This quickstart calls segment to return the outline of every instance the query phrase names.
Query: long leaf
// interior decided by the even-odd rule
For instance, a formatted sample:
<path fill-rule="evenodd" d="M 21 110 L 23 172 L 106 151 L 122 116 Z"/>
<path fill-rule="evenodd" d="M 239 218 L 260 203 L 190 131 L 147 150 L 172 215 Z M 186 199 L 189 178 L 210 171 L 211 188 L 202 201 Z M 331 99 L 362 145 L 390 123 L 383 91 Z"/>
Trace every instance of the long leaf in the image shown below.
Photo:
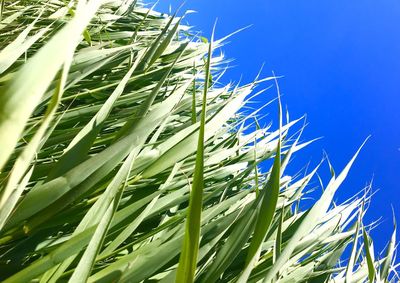
<path fill-rule="evenodd" d="M 204 179 L 204 142 L 206 118 L 206 110 L 208 86 L 208 79 L 210 72 L 211 57 L 213 50 L 212 41 L 213 43 L 213 37 L 209 45 L 208 57 L 206 66 L 204 90 L 203 89 L 202 112 L 200 122 L 199 135 L 198 140 L 195 169 L 190 196 L 187 218 L 186 221 L 184 241 L 177 270 L 176 282 L 182 283 L 193 282 L 196 270 L 199 245 L 201 216 L 203 201 Z"/>

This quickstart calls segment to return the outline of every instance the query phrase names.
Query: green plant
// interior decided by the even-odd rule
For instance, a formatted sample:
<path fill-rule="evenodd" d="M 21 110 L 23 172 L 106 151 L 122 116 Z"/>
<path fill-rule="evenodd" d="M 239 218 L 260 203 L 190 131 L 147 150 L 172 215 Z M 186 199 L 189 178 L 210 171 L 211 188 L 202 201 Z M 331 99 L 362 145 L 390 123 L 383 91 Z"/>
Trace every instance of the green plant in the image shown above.
<path fill-rule="evenodd" d="M 248 85 L 222 85 L 218 80 L 223 71 L 223 56 L 212 56 L 213 49 L 221 47 L 226 38 L 208 41 L 191 33 L 178 17 L 162 15 L 131 0 L 97 1 L 21 0 L 11 2 L 1 1 L 0 44 L 0 273 L 2 282 L 191 282 L 353 282 L 398 281 L 393 262 L 396 241 L 394 232 L 385 256 L 375 260 L 371 239 L 362 221 L 367 196 L 355 197 L 342 204 L 333 204 L 334 194 L 348 173 L 355 156 L 339 175 L 334 174 L 319 200 L 309 209 L 300 209 L 300 205 L 318 168 L 304 175 L 288 176 L 285 171 L 292 154 L 311 142 L 299 142 L 303 126 L 297 126 L 302 119 L 283 122 L 280 109 L 279 129 L 258 126 L 257 111 L 245 114 L 241 110 L 250 99 L 264 91 L 254 92 L 258 83 L 276 78 L 257 79 Z M 259 163 L 273 159 L 271 170 L 259 171 Z M 349 259 L 341 264 L 342 255 L 347 246 L 352 247 Z"/>

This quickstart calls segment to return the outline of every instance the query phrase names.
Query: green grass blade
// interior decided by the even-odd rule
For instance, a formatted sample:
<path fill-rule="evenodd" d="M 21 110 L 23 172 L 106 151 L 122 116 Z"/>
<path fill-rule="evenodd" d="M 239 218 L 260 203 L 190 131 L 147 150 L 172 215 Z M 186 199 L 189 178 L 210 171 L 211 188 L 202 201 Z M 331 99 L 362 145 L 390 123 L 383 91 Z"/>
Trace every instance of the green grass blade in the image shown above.
<path fill-rule="evenodd" d="M 391 239 L 389 243 L 386 251 L 386 255 L 381 266 L 380 273 L 380 277 L 382 281 L 387 280 L 388 280 L 389 275 L 390 271 L 390 267 L 391 267 L 394 255 L 396 242 L 396 222 L 394 219 L 394 231 L 393 231 Z"/>
<path fill-rule="evenodd" d="M 80 35 L 99 7 L 102 2 L 93 0 L 85 4 L 82 8 L 70 22 L 61 30 L 37 53 L 21 68 L 10 83 L 0 91 L 0 136 L 4 137 L 0 141 L 0 171 L 7 161 L 20 137 L 28 119 L 31 114 L 58 71 L 67 58 L 75 49 L 80 40 Z M 46 70 L 42 72 L 31 72 L 37 69 Z"/>
<path fill-rule="evenodd" d="M 167 35 L 154 52 L 148 64 L 147 68 L 150 68 L 155 62 L 164 52 L 166 49 L 170 44 L 178 29 L 180 25 L 181 20 L 179 19 L 172 29 Z M 173 16 L 171 20 L 174 18 Z"/>
<path fill-rule="evenodd" d="M 128 178 L 134 159 L 139 151 L 135 148 L 129 155 L 123 164 L 111 183 L 102 196 L 98 201 L 99 205 L 94 213 L 102 217 L 86 249 L 69 281 L 70 282 L 86 282 L 89 276 L 96 258 L 104 241 L 105 236 L 111 222 L 113 216 L 118 207 L 123 190 L 126 186 L 126 179 Z M 100 211 L 107 206 L 108 207 L 105 212 Z M 125 178 L 125 183 L 123 186 L 122 184 Z"/>
<path fill-rule="evenodd" d="M 156 51 L 159 50 L 162 39 L 168 31 L 168 30 L 172 23 L 175 18 L 175 13 L 169 20 L 159 35 L 154 41 L 149 48 L 144 56 L 142 61 L 139 65 L 139 70 L 147 71 L 146 70 L 151 66 L 150 62 L 154 63 L 155 60 L 152 59 L 156 56 L 155 55 Z"/>
<path fill-rule="evenodd" d="M 288 261 L 294 250 L 297 244 L 306 234 L 310 232 L 310 228 L 316 223 L 321 216 L 325 214 L 331 204 L 331 202 L 336 191 L 347 175 L 351 167 L 365 142 L 365 141 L 356 153 L 343 170 L 336 179 L 332 179 L 321 197 L 311 209 L 307 214 L 307 215 L 303 222 L 293 235 L 288 243 L 282 251 L 282 252 L 276 261 L 268 271 L 264 279 L 263 283 L 271 282 L 279 272 L 283 265 Z"/>
<path fill-rule="evenodd" d="M 363 226 L 362 232 L 363 230 L 364 249 L 365 247 L 366 254 L 366 258 L 368 269 L 368 274 L 369 282 L 372 283 L 374 282 L 376 275 L 376 273 L 374 263 L 374 255 L 373 257 L 374 252 L 368 235 L 364 227 Z"/>
<path fill-rule="evenodd" d="M 5 47 L 0 53 L 0 74 L 7 70 L 12 64 L 14 64 L 17 59 L 25 52 L 49 30 L 51 26 L 48 26 L 39 30 L 36 34 L 27 38 L 28 34 L 30 33 L 39 17 L 34 21 L 22 32 L 19 35 L 16 39 Z"/>
<path fill-rule="evenodd" d="M 192 125 L 193 123 L 194 125 L 197 121 L 196 101 L 196 79 L 194 78 L 193 82 L 192 99 L 191 116 Z M 196 72 L 196 67 L 194 62 L 193 69 L 193 74 L 195 78 Z"/>
<path fill-rule="evenodd" d="M 281 142 L 282 116 L 282 112 L 279 89 L 277 82 L 276 83 L 278 94 L 278 108 L 279 130 L 279 135 L 275 158 L 268 181 L 261 192 L 259 194 L 257 201 L 259 204 L 258 213 L 254 231 L 247 253 L 244 270 L 239 278 L 239 281 L 247 281 L 253 266 L 252 266 L 257 259 L 259 255 L 260 246 L 264 240 L 272 222 L 275 213 L 280 190 L 281 168 Z"/>
<path fill-rule="evenodd" d="M 33 279 L 42 274 L 51 268 L 62 262 L 66 259 L 82 250 L 89 241 L 94 229 L 90 230 L 87 230 L 68 241 L 66 245 L 61 246 L 44 257 L 36 261 L 28 266 L 17 273 L 9 277 L 2 282 L 6 283 L 23 282 L 28 282 Z"/>
<path fill-rule="evenodd" d="M 72 59 L 72 53 L 66 56 L 64 65 L 53 96 L 44 115 L 43 120 L 41 124 L 33 136 L 33 137 L 29 143 L 22 152 L 15 162 L 12 170 L 5 187 L 0 194 L 0 230 L 2 229 L 18 200 L 22 192 L 21 190 L 17 189 L 22 178 L 26 172 L 30 165 L 32 160 L 37 152 L 43 144 L 42 140 L 45 135 L 46 137 L 46 132 L 54 116 L 61 99 L 64 89 L 68 73 Z M 13 201 L 9 200 L 11 195 L 13 195 Z M 4 206 L 7 202 L 8 206 Z"/>
<path fill-rule="evenodd" d="M 199 245 L 201 216 L 203 201 L 204 177 L 204 141 L 206 118 L 206 110 L 208 86 L 208 77 L 210 73 L 210 67 L 213 48 L 212 46 L 213 38 L 209 44 L 208 57 L 206 67 L 204 88 L 203 92 L 202 111 L 200 125 L 195 169 L 190 196 L 188 212 L 186 221 L 184 241 L 177 270 L 176 282 L 183 283 L 193 282 L 196 270 Z"/>
<path fill-rule="evenodd" d="M 144 219 L 149 215 L 155 204 L 159 198 L 158 194 L 155 198 L 153 198 L 140 215 L 131 223 L 120 233 L 118 235 L 101 253 L 100 257 L 104 257 L 105 255 L 109 254 L 113 251 L 125 241 L 137 228 Z M 180 168 L 182 164 L 178 162 L 174 167 L 165 183 L 159 188 L 159 193 L 161 193 L 165 187 L 169 185 L 175 175 Z"/>
<path fill-rule="evenodd" d="M 128 81 L 132 74 L 135 70 L 142 55 L 143 54 L 139 54 L 135 62 L 122 79 L 118 85 L 93 118 L 80 131 L 72 140 L 66 150 L 66 152 L 62 157 L 57 164 L 49 174 L 46 180 L 51 180 L 64 174 L 71 169 L 76 166 L 87 158 L 87 154 L 98 134 L 104 125 L 104 122 L 109 115 L 117 99 L 121 96 Z"/>
<path fill-rule="evenodd" d="M 181 98 L 182 92 L 175 92 L 146 115 L 146 119 L 142 119 L 134 132 L 123 138 L 103 151 L 75 167 L 64 175 L 50 181 L 36 188 L 28 193 L 20 204 L 10 220 L 9 227 L 15 226 L 23 220 L 35 215 L 33 219 L 25 225 L 28 230 L 49 218 L 90 188 L 92 186 L 98 182 L 113 169 L 127 156 L 132 148 L 145 141 L 151 133 L 169 114 Z M 72 188 L 78 188 L 73 191 Z"/>
<path fill-rule="evenodd" d="M 254 263 L 258 258 L 261 245 L 271 224 L 276 208 L 280 186 L 280 172 L 281 166 L 280 151 L 281 143 L 279 138 L 273 166 L 269 179 L 263 189 L 259 194 L 257 202 L 257 217 L 254 229 L 254 233 L 248 249 L 244 268 L 242 273 L 238 280 L 240 282 L 246 282 L 253 268 Z"/>
<path fill-rule="evenodd" d="M 275 240 L 274 251 L 274 262 L 279 257 L 282 250 L 282 229 L 284 214 L 284 210 L 282 209 L 279 221 L 276 238 Z"/>
<path fill-rule="evenodd" d="M 243 247 L 246 243 L 254 230 L 255 220 L 256 222 L 257 208 L 256 203 L 252 203 L 252 205 L 245 210 L 234 226 L 233 230 L 222 247 L 218 252 L 214 261 L 212 262 L 210 267 L 206 271 L 200 282 L 204 283 L 217 281 L 221 275 L 230 265 L 238 255 Z"/>
<path fill-rule="evenodd" d="M 363 212 L 363 208 L 359 211 L 359 216 L 357 221 L 356 226 L 353 243 L 352 251 L 350 257 L 348 261 L 348 264 L 346 268 L 346 274 L 345 283 L 352 282 L 352 279 L 353 269 L 356 262 L 356 256 L 358 245 L 359 231 L 362 220 Z"/>
<path fill-rule="evenodd" d="M 156 97 L 159 93 L 161 88 L 166 81 L 171 72 L 175 66 L 175 65 L 179 60 L 185 48 L 183 48 L 183 49 L 179 54 L 174 61 L 170 66 L 167 71 L 163 74 L 162 78 L 158 81 L 157 85 L 153 88 L 150 94 L 142 104 L 140 108 L 133 118 L 126 123 L 122 128 L 117 135 L 117 139 L 135 130 L 135 127 L 138 121 L 144 117 L 149 110 L 154 101 Z"/>

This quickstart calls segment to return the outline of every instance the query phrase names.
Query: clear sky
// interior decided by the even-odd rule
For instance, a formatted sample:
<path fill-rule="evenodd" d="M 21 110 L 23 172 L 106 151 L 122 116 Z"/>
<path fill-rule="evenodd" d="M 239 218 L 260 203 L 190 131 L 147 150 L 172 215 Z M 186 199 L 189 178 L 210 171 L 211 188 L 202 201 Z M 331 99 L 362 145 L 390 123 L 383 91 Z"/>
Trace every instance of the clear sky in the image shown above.
<path fill-rule="evenodd" d="M 216 36 L 221 37 L 248 25 L 253 26 L 235 35 L 223 49 L 228 58 L 233 58 L 235 67 L 229 70 L 225 76 L 225 81 L 238 81 L 242 75 L 243 82 L 251 82 L 264 62 L 264 76 L 270 75 L 272 71 L 285 77 L 279 80 L 284 103 L 288 108 L 293 119 L 306 114 L 309 124 L 304 135 L 304 139 L 323 137 L 322 139 L 296 155 L 293 165 L 296 169 L 310 160 L 312 165 L 318 163 L 325 149 L 337 173 L 342 169 L 362 142 L 369 135 L 373 135 L 364 148 L 339 192 L 337 199 L 342 200 L 358 192 L 373 178 L 373 188 L 376 192 L 365 220 L 369 222 L 381 218 L 381 224 L 372 234 L 376 246 L 381 250 L 389 239 L 392 231 L 391 204 L 399 221 L 400 221 L 400 75 L 400 0 L 333 1 L 257 0 L 238 1 L 228 0 L 187 0 L 184 9 L 197 10 L 196 14 L 189 15 L 186 21 L 208 38 L 216 18 L 218 18 Z M 171 0 L 160 0 L 158 11 L 168 11 L 168 6 L 178 7 L 181 1 Z M 264 97 L 266 102 L 276 96 L 276 92 L 270 90 Z M 320 170 L 326 181 L 329 174 L 327 166 Z"/>

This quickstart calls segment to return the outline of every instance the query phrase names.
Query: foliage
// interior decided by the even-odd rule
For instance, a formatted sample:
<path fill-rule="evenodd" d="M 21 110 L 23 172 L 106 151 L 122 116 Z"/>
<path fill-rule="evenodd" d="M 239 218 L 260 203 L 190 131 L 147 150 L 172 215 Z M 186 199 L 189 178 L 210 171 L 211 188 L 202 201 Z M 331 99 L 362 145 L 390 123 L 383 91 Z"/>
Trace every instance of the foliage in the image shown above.
<path fill-rule="evenodd" d="M 364 204 L 370 200 L 367 196 L 355 197 L 342 204 L 334 204 L 333 199 L 356 157 L 337 176 L 333 174 L 320 199 L 311 207 L 305 209 L 302 201 L 311 187 L 318 168 L 308 173 L 289 176 L 285 171 L 292 154 L 309 144 L 300 140 L 302 119 L 282 121 L 281 114 L 279 128 L 260 127 L 256 119 L 258 110 L 246 114 L 243 110 L 250 100 L 264 91 L 256 91 L 258 83 L 276 78 L 258 79 L 247 85 L 220 84 L 219 79 L 224 70 L 224 56 L 212 56 L 213 50 L 222 46 L 226 38 L 208 41 L 192 33 L 189 27 L 180 23 L 182 18 L 160 14 L 132 0 L 98 1 L 21 0 L 1 1 L 0 48 L 0 275 L 2 282 L 190 282 L 337 282 L 398 281 L 393 265 L 396 239 L 394 233 L 384 256 L 376 257 L 368 231 L 370 227 L 363 224 Z M 349 259 L 342 261 L 347 246 L 350 250 Z"/>

